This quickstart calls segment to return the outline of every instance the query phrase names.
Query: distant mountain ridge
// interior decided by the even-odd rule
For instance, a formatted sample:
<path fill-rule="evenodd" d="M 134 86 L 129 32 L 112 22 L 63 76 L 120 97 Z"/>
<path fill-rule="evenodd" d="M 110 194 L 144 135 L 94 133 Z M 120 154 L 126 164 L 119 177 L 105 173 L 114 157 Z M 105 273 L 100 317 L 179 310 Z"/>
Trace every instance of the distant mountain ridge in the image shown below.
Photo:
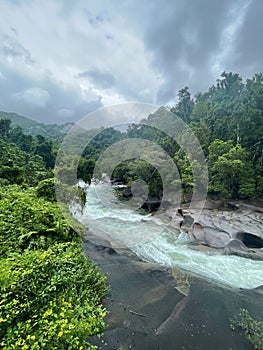
<path fill-rule="evenodd" d="M 74 124 L 73 122 L 65 123 L 60 125 L 58 124 L 46 124 L 36 121 L 24 116 L 14 113 L 10 112 L 0 111 L 0 119 L 7 118 L 11 120 L 13 126 L 20 126 L 24 133 L 28 134 L 35 135 L 39 134 L 47 138 L 58 139 L 62 140 L 64 136 L 71 128 Z"/>

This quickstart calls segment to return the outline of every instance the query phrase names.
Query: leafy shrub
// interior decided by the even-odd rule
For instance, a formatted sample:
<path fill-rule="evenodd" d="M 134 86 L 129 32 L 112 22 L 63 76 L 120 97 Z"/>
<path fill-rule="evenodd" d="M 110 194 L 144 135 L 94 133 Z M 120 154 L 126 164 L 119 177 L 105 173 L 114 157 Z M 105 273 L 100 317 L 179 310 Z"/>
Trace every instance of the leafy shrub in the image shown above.
<path fill-rule="evenodd" d="M 17 185 L 7 187 L 1 192 L 0 197 L 0 254 L 5 255 L 9 252 L 21 252 L 28 248 L 31 249 L 45 249 L 55 243 L 71 241 L 80 241 L 80 239 L 73 229 L 69 225 L 63 216 L 57 203 L 52 203 L 47 201 L 43 198 L 38 198 L 35 193 L 34 189 L 23 190 Z"/>
<path fill-rule="evenodd" d="M 7 142 L 0 138 L 0 178 L 6 180 L 10 184 L 25 184 L 34 186 L 41 180 L 49 176 L 49 173 L 46 169 L 45 164 L 41 156 L 22 150 L 15 143 Z"/>
<path fill-rule="evenodd" d="M 36 188 L 36 193 L 38 197 L 42 197 L 47 200 L 53 202 L 57 201 L 56 200 L 55 187 L 55 179 L 53 178 L 48 178 L 50 179 L 46 179 L 39 182 Z"/>
<path fill-rule="evenodd" d="M 258 321 L 252 318 L 247 309 L 240 309 L 240 312 L 237 318 L 233 320 L 231 320 L 231 328 L 234 330 L 238 328 L 244 332 L 246 337 L 251 343 L 255 349 L 259 350 L 263 350 L 263 323 L 262 321 Z"/>
<path fill-rule="evenodd" d="M 0 282 L 1 297 L 0 306 L 0 333 L 2 337 L 0 347 L 4 350 L 15 349 L 32 349 L 36 350 L 45 349 L 96 349 L 87 342 L 87 337 L 101 333 L 104 328 L 104 318 L 106 312 L 101 303 L 107 291 L 106 278 L 84 255 L 80 246 L 76 243 L 59 243 L 45 251 L 26 251 L 22 254 L 13 254 L 9 257 L 1 261 Z"/>

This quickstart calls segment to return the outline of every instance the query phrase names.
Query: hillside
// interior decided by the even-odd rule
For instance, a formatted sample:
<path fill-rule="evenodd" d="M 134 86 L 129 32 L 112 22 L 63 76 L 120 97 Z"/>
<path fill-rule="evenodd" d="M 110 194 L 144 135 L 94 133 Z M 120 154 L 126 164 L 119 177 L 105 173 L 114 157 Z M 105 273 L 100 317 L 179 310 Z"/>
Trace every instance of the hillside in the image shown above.
<path fill-rule="evenodd" d="M 112 173 L 112 180 L 118 180 L 128 185 L 140 178 L 149 186 L 149 194 L 154 200 L 161 199 L 163 190 L 164 178 L 167 188 L 181 186 L 186 199 L 190 197 L 196 184 L 202 189 L 207 188 L 203 180 L 207 176 L 198 154 L 196 144 L 187 132 L 180 132 L 180 140 L 178 134 L 180 127 L 179 120 L 189 126 L 197 138 L 202 150 L 209 177 L 208 194 L 211 199 L 228 200 L 232 199 L 253 200 L 263 200 L 263 74 L 259 73 L 244 81 L 239 74 L 230 72 L 223 72 L 218 80 L 207 91 L 198 93 L 193 98 L 187 86 L 178 92 L 178 103 L 170 109 L 160 108 L 153 114 L 144 119 L 142 124 L 132 124 L 125 133 L 112 129 L 106 129 L 91 140 L 84 151 L 79 170 L 79 176 L 86 181 L 92 178 L 96 161 L 100 158 L 101 173 L 105 173 L 114 164 L 118 164 Z M 126 160 L 119 163 L 120 155 L 116 146 L 115 151 L 115 159 L 112 149 L 107 156 L 105 152 L 111 145 L 125 139 L 136 138 L 134 144 L 138 149 L 138 139 L 147 140 L 160 146 L 169 156 L 177 166 L 180 176 L 180 181 L 171 175 L 168 162 L 162 158 L 162 152 L 147 150 L 144 143 L 144 156 L 143 161 L 140 153 L 134 153 L 132 158 L 129 147 L 126 152 L 122 150 L 121 158 Z M 188 155 L 181 145 L 187 149 Z M 99 157 L 104 151 L 104 157 Z M 158 172 L 162 170 L 163 177 Z"/>
<path fill-rule="evenodd" d="M 72 127 L 74 123 L 68 123 L 59 125 L 57 124 L 47 124 L 41 123 L 26 117 L 13 113 L 2 111 L 0 111 L 0 119 L 7 118 L 11 119 L 13 127 L 16 125 L 21 127 L 24 133 L 32 135 L 36 135 L 39 134 L 45 137 L 58 140 L 62 140 L 65 133 Z"/>

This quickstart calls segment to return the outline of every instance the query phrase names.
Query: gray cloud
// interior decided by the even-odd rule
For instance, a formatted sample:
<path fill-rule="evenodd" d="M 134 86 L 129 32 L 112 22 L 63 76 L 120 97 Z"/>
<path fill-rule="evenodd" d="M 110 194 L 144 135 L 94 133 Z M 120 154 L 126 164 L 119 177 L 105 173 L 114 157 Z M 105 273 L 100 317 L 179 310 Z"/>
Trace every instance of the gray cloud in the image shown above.
<path fill-rule="evenodd" d="M 94 85 L 103 89 L 105 89 L 109 88 L 113 86 L 115 82 L 115 79 L 113 75 L 107 72 L 101 72 L 97 70 L 91 70 L 89 71 L 85 71 L 78 74 L 77 73 L 77 78 L 88 78 Z"/>
<path fill-rule="evenodd" d="M 36 87 L 36 81 L 25 76 L 15 71 L 6 69 L 7 70 L 2 71 L 2 77 L 0 80 L 0 108 L 6 110 L 16 112 L 47 123 L 56 123 L 78 120 L 87 114 L 97 109 L 102 107 L 100 96 L 95 95 L 89 100 L 84 100 L 80 90 L 67 88 L 62 86 L 48 75 L 47 75 L 40 81 L 38 81 Z"/>
<path fill-rule="evenodd" d="M 163 103 L 174 98 L 179 88 L 187 85 L 194 91 L 203 89 L 208 87 L 216 78 L 213 64 L 227 47 L 222 47 L 224 31 L 227 27 L 231 25 L 240 11 L 242 11 L 242 1 L 230 0 L 217 1 L 205 0 L 188 0 L 183 2 L 179 1 L 170 1 L 166 11 L 164 10 L 158 17 L 158 13 L 161 3 L 152 9 L 151 17 L 156 19 L 153 27 L 149 21 L 144 37 L 146 46 L 153 52 L 153 63 L 164 76 L 164 82 L 158 92 L 158 102 Z M 219 68 L 221 72 L 228 69 L 222 60 Z M 230 13 L 235 5 L 236 11 L 231 17 Z"/>
<path fill-rule="evenodd" d="M 238 70 L 245 73 L 245 75 L 250 75 L 256 72 L 263 71 L 262 67 L 263 63 L 263 47 L 262 43 L 263 27 L 262 15 L 263 5 L 262 1 L 254 0 L 252 5 L 249 7 L 248 12 L 241 30 L 237 39 L 236 48 L 235 54 L 233 62 L 233 66 Z"/>
<path fill-rule="evenodd" d="M 23 47 L 18 41 L 17 38 L 6 34 L 5 36 L 4 34 L 2 49 L 2 54 L 8 57 L 8 56 L 19 57 L 23 59 L 27 64 L 33 64 L 34 62 L 28 50 Z M 9 28 L 14 32 L 17 36 L 17 33 L 14 28 Z"/>
<path fill-rule="evenodd" d="M 143 2 L 134 0 L 112 2 L 108 0 L 87 4 L 85 0 L 71 2 L 64 0 L 58 1 L 46 0 L 41 7 L 34 1 L 11 1 L 3 0 L 1 4 L 0 25 L 0 108 L 21 113 L 41 121 L 54 122 L 73 121 L 100 107 L 127 101 L 166 104 L 176 103 L 176 96 L 179 89 L 187 85 L 193 93 L 206 89 L 217 80 L 222 71 L 238 72 L 243 76 L 247 77 L 262 70 L 263 54 L 262 38 L 263 24 L 261 17 L 263 2 L 259 0 L 223 0 L 219 1 L 205 0 L 175 0 Z"/>
<path fill-rule="evenodd" d="M 106 33 L 105 36 L 106 40 L 111 41 L 109 40 L 114 40 L 114 38 L 110 33 Z"/>

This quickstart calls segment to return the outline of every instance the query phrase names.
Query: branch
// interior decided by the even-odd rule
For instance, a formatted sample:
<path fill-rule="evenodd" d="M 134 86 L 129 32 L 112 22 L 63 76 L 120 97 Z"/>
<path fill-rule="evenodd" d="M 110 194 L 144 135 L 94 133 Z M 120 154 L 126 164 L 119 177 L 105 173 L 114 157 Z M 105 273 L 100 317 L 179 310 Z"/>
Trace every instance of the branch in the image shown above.
<path fill-rule="evenodd" d="M 135 315 L 143 317 L 146 317 L 146 315 L 139 313 L 136 312 L 132 310 L 129 310 L 129 312 Z"/>

